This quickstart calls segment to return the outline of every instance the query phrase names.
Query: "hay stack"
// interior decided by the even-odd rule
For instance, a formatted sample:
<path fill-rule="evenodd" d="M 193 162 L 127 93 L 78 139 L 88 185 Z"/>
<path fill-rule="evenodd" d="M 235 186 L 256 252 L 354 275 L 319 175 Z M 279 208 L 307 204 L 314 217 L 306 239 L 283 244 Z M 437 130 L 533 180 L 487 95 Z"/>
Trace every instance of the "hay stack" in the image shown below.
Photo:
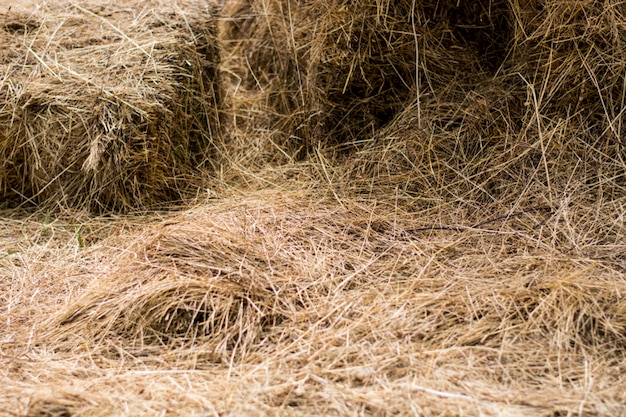
<path fill-rule="evenodd" d="M 480 77 L 468 78 L 466 83 L 451 82 L 446 87 L 443 76 L 439 83 L 423 83 L 432 87 L 432 94 L 422 94 L 382 129 L 378 130 L 346 165 L 347 182 L 355 186 L 355 178 L 369 186 L 375 184 L 388 192 L 400 188 L 432 205 L 447 202 L 478 204 L 557 204 L 556 199 L 564 193 L 590 193 L 589 198 L 621 198 L 626 178 L 624 171 L 625 150 L 622 129 L 625 105 L 624 92 L 626 71 L 623 44 L 626 7 L 619 2 L 572 2 L 558 1 L 526 2 L 508 1 L 490 15 L 495 22 L 492 37 L 501 48 L 481 48 L 490 33 L 470 28 L 453 42 L 465 39 L 465 43 L 494 65 Z M 438 72 L 447 77 L 445 69 Z M 417 14 L 418 21 L 425 16 Z M 464 71 L 461 65 L 458 76 Z"/>
<path fill-rule="evenodd" d="M 213 19 L 214 9 L 200 2 L 168 3 L 157 1 L 142 2 L 136 1 L 113 3 L 95 0 L 85 3 L 49 3 L 27 13 L 8 11 L 0 16 L 0 37 L 3 47 L 0 57 L 0 161 L 0 192 L 3 197 L 15 196 L 37 203 L 60 203 L 98 210 L 122 210 L 180 199 L 196 175 L 197 167 L 207 159 L 211 142 L 219 131 L 217 110 L 220 100 L 220 86 L 218 74 L 219 55 Z"/>
<path fill-rule="evenodd" d="M 272 146 L 276 140 L 275 130 L 282 131 L 282 146 L 291 155 L 307 155 L 300 150 L 339 144 L 340 150 L 358 143 L 358 156 L 338 161 L 351 187 L 360 180 L 402 189 L 434 201 L 498 202 L 515 200 L 522 192 L 534 201 L 541 195 L 550 197 L 579 183 L 600 184 L 614 195 L 623 187 L 625 151 L 622 133 L 626 63 L 623 44 L 626 7 L 618 1 L 592 2 L 544 1 L 522 2 L 513 0 L 469 2 L 445 1 L 358 1 L 324 0 L 303 2 L 285 0 L 239 1 L 230 2 L 227 37 L 241 58 L 239 64 L 245 89 L 255 93 L 272 118 L 264 128 L 272 132 Z"/>
<path fill-rule="evenodd" d="M 423 100 L 446 101 L 463 95 L 470 86 L 496 71 L 504 59 L 509 38 L 510 15 L 506 1 L 459 2 L 455 1 L 355 1 L 325 0 L 306 2 L 287 0 L 265 0 L 258 2 L 240 0 L 230 4 L 228 12 L 232 18 L 225 35 L 242 56 L 238 68 L 247 69 L 243 75 L 244 85 L 262 92 L 261 97 L 275 115 L 273 127 L 284 130 L 286 136 L 299 145 L 304 141 L 307 145 L 349 143 L 362 140 L 387 123 L 417 95 Z"/>

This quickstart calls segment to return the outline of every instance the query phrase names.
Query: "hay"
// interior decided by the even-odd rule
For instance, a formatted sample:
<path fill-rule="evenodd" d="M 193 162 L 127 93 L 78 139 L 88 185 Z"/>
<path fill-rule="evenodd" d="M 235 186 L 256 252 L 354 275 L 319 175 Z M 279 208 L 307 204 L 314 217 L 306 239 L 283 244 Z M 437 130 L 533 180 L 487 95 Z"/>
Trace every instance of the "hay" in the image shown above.
<path fill-rule="evenodd" d="M 509 31 L 495 36 L 501 46 L 491 69 L 465 83 L 448 78 L 434 88 L 435 94 L 422 94 L 413 100 L 387 124 L 372 135 L 363 137 L 361 147 L 342 161 L 342 181 L 354 189 L 376 190 L 377 195 L 402 192 L 412 204 L 432 207 L 442 204 L 470 205 L 477 210 L 485 210 L 486 205 L 504 206 L 560 206 L 562 197 L 576 193 L 589 199 L 617 200 L 623 196 L 626 178 L 624 174 L 625 156 L 621 128 L 623 113 L 624 59 L 618 38 L 623 28 L 622 4 L 554 2 L 511 3 L 493 9 L 492 19 L 502 24 L 492 26 Z M 480 31 L 465 38 L 480 41 Z M 489 58 L 487 50 L 478 55 Z M 437 72 L 447 74 L 444 67 Z M 425 19 L 420 13 L 415 19 Z"/>
<path fill-rule="evenodd" d="M 293 159 L 316 155 L 320 149 L 332 158 L 340 151 L 348 150 L 348 158 L 335 160 L 335 165 L 345 164 L 346 182 L 353 184 L 369 178 L 380 186 L 382 182 L 432 200 L 483 202 L 509 200 L 522 191 L 530 195 L 548 187 L 551 198 L 564 189 L 562 176 L 575 165 L 584 181 L 603 181 L 591 172 L 604 172 L 614 195 L 618 195 L 623 186 L 624 149 L 621 134 L 624 76 L 621 35 L 624 18 L 620 2 L 599 3 L 487 1 L 470 3 L 446 2 L 356 2 L 324 1 L 304 3 L 270 0 L 261 2 L 238 1 L 229 3 L 225 37 L 234 55 L 230 58 L 229 67 L 241 77 L 237 88 L 246 101 L 257 100 L 252 124 L 257 125 L 256 134 L 270 136 L 269 155 L 275 155 L 277 147 Z M 533 187 L 527 187 L 529 177 L 535 179 Z M 440 191 L 442 195 L 431 195 L 431 190 Z"/>
<path fill-rule="evenodd" d="M 387 123 L 414 98 L 440 101 L 463 95 L 471 85 L 495 73 L 506 56 L 511 16 L 505 1 L 489 1 L 459 4 L 455 1 L 435 2 L 390 1 L 386 0 L 348 2 L 332 0 L 300 3 L 282 0 L 267 0 L 261 2 L 239 1 L 230 3 L 228 10 L 229 20 L 226 30 L 226 42 L 236 49 L 244 87 L 261 91 L 260 98 L 274 116 L 272 128 L 282 130 L 290 142 L 285 147 L 292 151 L 302 146 L 313 148 L 320 144 L 347 144 L 360 141 Z"/>
<path fill-rule="evenodd" d="M 268 251 L 276 251 L 266 246 L 278 242 L 260 242 L 256 226 L 245 224 L 250 217 L 240 211 L 226 212 L 198 209 L 170 222 L 150 229 L 134 239 L 135 243 L 127 249 L 130 255 L 122 258 L 114 271 L 104 281 L 99 281 L 78 304 L 71 306 L 51 328 L 60 327 L 64 336 L 71 333 L 72 337 L 56 344 L 73 348 L 78 337 L 92 349 L 112 343 L 123 343 L 125 349 L 139 355 L 166 347 L 170 349 L 192 348 L 193 355 L 207 360 L 228 362 L 248 352 L 255 346 L 267 344 L 267 331 L 280 323 L 295 310 L 291 280 L 303 272 L 291 270 L 290 265 L 296 267 L 293 256 L 268 258 Z M 277 273 L 268 270 L 274 262 L 288 268 Z M 251 248 L 248 243 L 252 241 L 259 242 Z"/>
<path fill-rule="evenodd" d="M 544 2 L 511 3 L 516 19 L 516 48 L 513 52 L 512 60 L 516 66 L 511 70 L 518 72 L 531 92 L 528 100 L 536 107 L 542 123 L 557 119 L 574 120 L 586 128 L 587 132 L 594 140 L 590 145 L 607 147 L 613 155 L 616 150 L 623 152 L 623 141 L 621 129 L 623 119 L 626 60 L 624 44 L 624 21 L 626 17 L 626 7 L 618 1 L 586 2 L 548 1 Z M 615 149 L 615 142 L 622 144 L 620 148 Z"/>
<path fill-rule="evenodd" d="M 439 415 L 461 406 L 494 415 L 531 404 L 542 411 L 567 412 L 582 407 L 583 412 L 607 415 L 620 409 L 619 389 L 603 391 L 599 386 L 623 387 L 620 370 L 626 353 L 626 317 L 621 295 L 626 289 L 623 262 L 602 251 L 602 247 L 624 248 L 624 239 L 585 241 L 591 230 L 577 226 L 580 235 L 554 239 L 563 223 L 573 227 L 585 215 L 559 212 L 546 221 L 542 213 L 526 213 L 462 231 L 417 231 L 429 218 L 397 207 L 392 218 L 388 207 L 343 200 L 345 208 L 338 208 L 330 200 L 312 200 L 282 191 L 250 195 L 191 210 L 126 237 L 110 240 L 104 247 L 128 248 L 126 255 L 111 257 L 111 271 L 102 273 L 79 295 L 38 327 L 36 345 L 52 350 L 57 358 L 73 358 L 78 369 L 95 361 L 103 368 L 124 366 L 166 377 L 172 369 L 194 379 L 193 387 L 216 378 L 214 372 L 229 373 L 227 384 L 239 386 L 234 394 L 226 388 L 210 392 L 218 408 L 239 397 L 242 407 L 252 402 L 289 416 L 283 407 L 310 414 L 349 413 L 363 408 L 407 414 L 411 407 L 429 407 L 425 415 Z M 581 378 L 594 378 L 599 387 L 580 388 Z M 597 397 L 596 401 L 579 402 L 588 394 Z M 532 228 L 543 221 L 543 231 Z"/>
<path fill-rule="evenodd" d="M 218 74 L 219 55 L 213 20 L 214 10 L 209 5 L 198 3 L 174 4 L 135 2 L 118 5 L 95 1 L 78 4 L 45 4 L 29 12 L 8 11 L 0 16 L 0 34 L 4 47 L 0 61 L 2 80 L 0 87 L 0 157 L 2 164 L 0 175 L 0 191 L 5 198 L 14 197 L 40 204 L 59 204 L 91 208 L 96 211 L 138 208 L 180 199 L 199 177 L 198 170 L 210 155 L 211 147 L 219 132 L 218 111 L 221 87 Z"/>
<path fill-rule="evenodd" d="M 226 2 L 223 74 L 227 86 L 224 134 L 214 150 L 222 166 L 210 186 L 210 199 L 181 213 L 161 213 L 154 217 L 91 217 L 68 210 L 63 218 L 41 212 L 29 215 L 7 210 L 0 218 L 0 322 L 0 414 L 43 413 L 145 415 L 450 415 L 489 416 L 626 415 L 626 302 L 626 165 L 619 130 L 622 108 L 617 98 L 623 78 L 620 44 L 607 42 L 626 22 L 619 2 L 513 1 L 247 1 Z M 596 91 L 578 88 L 603 79 Z"/>

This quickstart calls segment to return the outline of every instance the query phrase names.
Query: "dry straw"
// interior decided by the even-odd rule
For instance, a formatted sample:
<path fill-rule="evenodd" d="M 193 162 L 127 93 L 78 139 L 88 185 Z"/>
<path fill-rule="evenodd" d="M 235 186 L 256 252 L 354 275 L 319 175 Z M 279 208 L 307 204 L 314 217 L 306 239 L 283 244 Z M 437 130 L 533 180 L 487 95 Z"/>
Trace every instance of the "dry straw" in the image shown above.
<path fill-rule="evenodd" d="M 7 323 L 0 330 L 0 410 L 19 415 L 95 415 L 103 410 L 118 415 L 253 415 L 610 416 L 626 414 L 626 261 L 626 157 L 621 129 L 625 67 L 622 44 L 626 7 L 619 1 L 445 1 L 234 0 L 225 3 L 223 72 L 228 88 L 225 134 L 214 151 L 223 168 L 210 184 L 213 198 L 194 208 L 160 218 L 91 219 L 79 216 L 84 245 L 81 249 L 71 220 L 1 222 L 2 250 L 12 249 L 0 262 L 0 319 Z M 19 244 L 8 240 L 21 230 Z"/>
<path fill-rule="evenodd" d="M 342 209 L 325 200 L 312 201 L 300 194 L 281 191 L 252 194 L 188 211 L 120 240 L 111 238 L 101 247 L 126 245 L 126 253 L 111 258 L 110 270 L 97 277 L 79 296 L 42 323 L 35 343 L 61 358 L 72 358 L 77 368 L 126 366 L 160 376 L 181 374 L 239 386 L 235 391 L 208 389 L 219 409 L 238 397 L 234 410 L 254 403 L 281 415 L 344 413 L 355 416 L 365 406 L 374 414 L 390 409 L 399 414 L 409 414 L 412 407 L 425 407 L 424 415 L 439 415 L 462 406 L 496 416 L 511 407 L 536 406 L 535 412 L 566 413 L 571 410 L 608 415 L 621 409 L 618 392 L 591 386 L 623 386 L 619 376 L 625 352 L 626 309 L 621 295 L 626 289 L 623 262 L 601 248 L 625 246 L 611 234 L 592 242 L 587 239 L 593 228 L 579 224 L 585 215 L 560 211 L 546 220 L 545 213 L 530 212 L 456 230 L 424 230 L 424 217 L 398 207 L 374 206 L 344 198 Z M 51 405 L 63 405 L 68 395 L 58 395 Z M 565 235 L 560 229 L 576 229 L 580 235 Z M 585 395 L 597 396 L 597 400 L 580 402 Z M 77 405 L 80 410 L 89 410 L 89 404 Z M 463 227 L 463 218 L 453 219 Z M 203 385 L 200 378 L 192 386 Z"/>
<path fill-rule="evenodd" d="M 272 126 L 283 131 L 289 141 L 288 150 L 300 150 L 299 146 L 314 147 L 321 143 L 330 144 L 359 142 L 388 122 L 412 99 L 447 101 L 457 99 L 471 86 L 496 70 L 505 57 L 510 33 L 510 19 L 505 1 L 471 3 L 451 1 L 350 1 L 330 0 L 311 2 L 300 2 L 289 0 L 232 1 L 228 6 L 229 17 L 224 41 L 237 50 L 244 88 L 259 90 L 261 98 L 274 117 Z"/>
<path fill-rule="evenodd" d="M 303 2 L 282 0 L 228 2 L 229 17 L 225 25 L 225 41 L 231 53 L 227 63 L 239 76 L 238 93 L 249 103 L 253 101 L 259 115 L 251 123 L 270 140 L 268 162 L 280 151 L 293 159 L 322 152 L 328 157 L 345 156 L 334 164 L 345 165 L 339 177 L 351 187 L 379 190 L 387 195 L 397 189 L 430 202 L 453 201 L 473 204 L 510 202 L 521 197 L 544 195 L 556 206 L 556 196 L 575 181 L 603 182 L 604 190 L 617 197 L 624 189 L 624 148 L 622 128 L 626 66 L 622 49 L 624 6 L 618 2 L 532 2 L 498 1 L 463 2 L 451 1 L 327 1 Z M 530 204 L 545 204 L 532 197 Z"/>
<path fill-rule="evenodd" d="M 46 3 L 31 11 L 8 11 L 0 15 L 1 39 L 4 48 L 0 60 L 1 81 L 0 88 L 0 157 L 2 161 L 0 175 L 0 191 L 4 198 L 13 197 L 39 204 L 60 204 L 92 208 L 96 210 L 124 210 L 152 205 L 165 201 L 179 200 L 197 179 L 199 167 L 210 157 L 211 144 L 219 133 L 218 111 L 221 87 L 218 74 L 219 56 L 214 24 L 214 8 L 200 2 L 168 3 L 158 1 L 117 4 L 95 1 L 76 3 Z"/>

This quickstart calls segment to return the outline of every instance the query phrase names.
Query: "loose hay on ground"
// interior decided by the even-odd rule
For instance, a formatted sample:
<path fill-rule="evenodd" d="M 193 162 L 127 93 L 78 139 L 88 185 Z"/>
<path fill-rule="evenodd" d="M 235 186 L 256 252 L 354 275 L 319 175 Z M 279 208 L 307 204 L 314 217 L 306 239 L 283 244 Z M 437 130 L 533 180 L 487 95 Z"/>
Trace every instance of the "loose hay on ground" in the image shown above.
<path fill-rule="evenodd" d="M 129 250 L 125 256 L 116 255 L 114 265 L 39 328 L 35 343 L 58 360 L 74 360 L 79 368 L 95 361 L 104 369 L 124 362 L 130 373 L 148 368 L 155 372 L 229 372 L 233 383 L 247 381 L 236 394 L 287 415 L 286 401 L 298 410 L 314 413 L 351 413 L 358 409 L 389 410 L 405 415 L 411 407 L 426 407 L 423 415 L 434 415 L 464 406 L 468 415 L 479 409 L 492 416 L 512 407 L 531 415 L 536 409 L 521 410 L 528 404 L 564 413 L 582 407 L 583 412 L 607 415 L 623 411 L 619 389 L 624 384 L 619 375 L 626 352 L 626 310 L 621 296 L 626 290 L 623 262 L 597 250 L 608 244 L 624 249 L 623 241 L 587 241 L 583 232 L 569 241 L 555 240 L 552 228 L 568 221 L 572 226 L 584 213 L 554 215 L 539 230 L 532 227 L 545 219 L 540 212 L 526 214 L 464 231 L 413 231 L 425 221 L 422 215 L 398 207 L 390 218 L 388 208 L 345 199 L 341 209 L 330 200 L 312 201 L 283 191 L 255 194 L 191 210 L 114 243 Z M 225 405 L 225 393 L 214 393 L 218 405 Z M 587 385 L 590 377 L 599 388 Z M 590 395 L 598 400 L 585 402 Z"/>
<path fill-rule="evenodd" d="M 211 155 L 211 147 L 219 132 L 218 112 L 222 88 L 218 72 L 220 57 L 215 31 L 214 8 L 200 2 L 171 3 L 134 1 L 117 4 L 95 0 L 87 3 L 47 3 L 27 11 L 8 10 L 0 15 L 0 41 L 3 47 L 0 57 L 0 192 L 2 197 L 48 205 L 60 204 L 90 208 L 97 211 L 139 208 L 181 199 L 190 188 L 198 187 L 199 170 Z"/>

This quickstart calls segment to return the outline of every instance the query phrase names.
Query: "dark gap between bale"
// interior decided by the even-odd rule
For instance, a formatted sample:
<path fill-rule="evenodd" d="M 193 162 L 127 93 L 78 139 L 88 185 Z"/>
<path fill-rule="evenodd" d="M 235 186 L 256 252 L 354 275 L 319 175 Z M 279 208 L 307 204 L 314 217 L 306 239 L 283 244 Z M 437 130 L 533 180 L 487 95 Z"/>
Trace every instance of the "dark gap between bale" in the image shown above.
<path fill-rule="evenodd" d="M 0 35 L 4 48 L 0 54 L 0 156 L 3 168 L 0 172 L 0 192 L 3 197 L 40 204 L 59 204 L 84 207 L 97 211 L 138 208 L 179 200 L 198 185 L 198 171 L 211 157 L 211 144 L 219 134 L 218 109 L 222 98 L 218 69 L 220 54 L 215 35 L 214 10 L 209 4 L 191 3 L 165 5 L 157 1 L 116 4 L 96 0 L 80 4 L 46 4 L 29 14 L 9 11 L 0 16 Z"/>

